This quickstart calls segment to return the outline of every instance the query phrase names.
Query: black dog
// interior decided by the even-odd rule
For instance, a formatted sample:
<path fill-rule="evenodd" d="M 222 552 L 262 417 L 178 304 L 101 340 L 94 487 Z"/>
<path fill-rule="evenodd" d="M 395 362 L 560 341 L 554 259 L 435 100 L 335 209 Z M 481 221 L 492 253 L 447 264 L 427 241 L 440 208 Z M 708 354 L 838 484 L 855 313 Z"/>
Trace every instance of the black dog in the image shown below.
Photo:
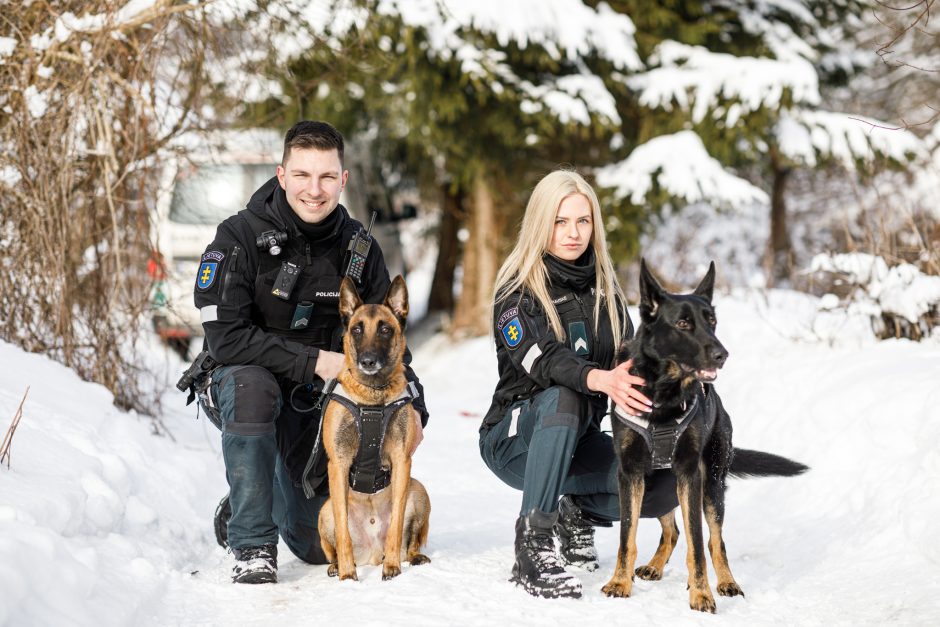
<path fill-rule="evenodd" d="M 653 402 L 653 410 L 646 416 L 637 419 L 617 409 L 612 423 L 614 444 L 620 464 L 619 480 L 621 512 L 620 546 L 613 578 L 602 588 L 607 597 L 630 597 L 636 556 L 636 531 L 644 490 L 644 475 L 654 469 L 671 467 L 677 479 L 677 491 L 688 542 L 687 564 L 690 605 L 694 610 L 715 612 L 716 604 L 707 580 L 702 523 L 703 508 L 710 534 L 708 546 L 718 579 L 718 594 L 725 596 L 743 595 L 729 568 L 722 535 L 726 476 L 794 476 L 807 470 L 807 466 L 772 454 L 733 448 L 731 421 L 712 385 L 729 354 L 715 335 L 716 319 L 712 301 L 715 271 L 714 262 L 692 295 L 667 294 L 641 260 L 640 293 L 641 326 L 630 345 L 622 348 L 620 359 L 633 358 L 633 373 L 648 381 L 642 390 Z M 646 580 L 659 580 L 679 537 L 674 511 L 659 518 L 662 528 L 660 543 L 650 563 L 635 570 L 636 574 Z"/>

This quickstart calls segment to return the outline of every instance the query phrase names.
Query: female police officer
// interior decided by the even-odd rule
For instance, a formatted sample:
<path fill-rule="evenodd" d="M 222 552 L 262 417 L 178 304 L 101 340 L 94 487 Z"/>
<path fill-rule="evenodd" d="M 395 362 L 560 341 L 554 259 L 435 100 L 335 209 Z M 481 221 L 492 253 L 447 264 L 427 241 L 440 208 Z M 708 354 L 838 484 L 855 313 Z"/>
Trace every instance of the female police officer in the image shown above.
<path fill-rule="evenodd" d="M 630 361 L 614 367 L 617 347 L 634 332 L 608 252 L 598 201 L 592 188 L 574 171 L 554 171 L 542 179 L 534 189 L 521 224 L 518 241 L 497 275 L 494 293 L 494 325 L 500 378 L 480 432 L 481 454 L 487 466 L 505 483 L 523 491 L 520 515 L 516 522 L 515 559 L 511 579 L 533 595 L 548 597 L 580 597 L 581 582 L 565 570 L 555 551 L 554 534 L 559 536 L 563 561 L 593 571 L 597 566 L 593 525 L 609 526 L 619 515 L 617 464 L 610 436 L 598 429 L 609 399 L 633 414 L 649 411 L 649 401 L 636 387 L 644 381 L 628 372 Z M 677 506 L 674 480 L 668 469 L 648 477 L 642 515 L 658 517 Z"/>

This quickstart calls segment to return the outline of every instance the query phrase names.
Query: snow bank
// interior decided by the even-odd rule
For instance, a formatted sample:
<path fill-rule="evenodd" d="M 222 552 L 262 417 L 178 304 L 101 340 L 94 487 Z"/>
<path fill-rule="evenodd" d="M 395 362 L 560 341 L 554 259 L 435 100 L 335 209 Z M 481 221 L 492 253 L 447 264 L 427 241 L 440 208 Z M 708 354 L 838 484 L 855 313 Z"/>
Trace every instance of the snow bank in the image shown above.
<path fill-rule="evenodd" d="M 599 590 L 612 573 L 617 547 L 617 529 L 598 530 L 599 571 L 580 574 L 586 594 L 581 600 L 548 601 L 532 598 L 508 583 L 519 494 L 501 483 L 481 464 L 476 434 L 497 378 L 492 338 L 455 343 L 439 335 L 415 351 L 415 366 L 426 388 L 431 421 L 414 461 L 413 474 L 427 485 L 432 503 L 428 566 L 408 567 L 394 581 L 382 582 L 380 567 L 360 567 L 358 582 L 340 582 L 326 576 L 326 566 L 306 566 L 280 545 L 280 584 L 238 587 L 229 582 L 232 557 L 214 544 L 210 515 L 225 486 L 217 432 L 182 406 L 182 394 L 169 393 L 161 419 L 176 439 L 152 436 L 149 419 L 117 412 L 104 388 L 79 381 L 70 371 L 44 358 L 0 344 L 0 424 L 4 429 L 27 385 L 33 385 L 12 448 L 12 469 L 0 468 L 0 625 L 304 625 L 323 620 L 352 625 L 616 624 L 624 621 L 651 624 L 747 626 L 758 625 L 931 625 L 940 622 L 940 547 L 934 542 L 940 495 L 935 486 L 940 467 L 940 386 L 937 382 L 940 342 L 874 341 L 869 328 L 845 325 L 827 338 L 814 327 L 820 301 L 803 293 L 743 291 L 717 300 L 719 334 L 731 356 L 716 385 L 734 421 L 736 445 L 781 454 L 808 464 L 812 470 L 799 478 L 731 481 L 724 538 L 731 566 L 747 597 L 717 598 L 718 617 L 691 612 L 687 604 L 684 533 L 661 582 L 637 581 L 631 599 L 607 599 Z M 638 531 L 639 560 L 649 559 L 660 536 L 657 522 L 643 520 Z M 181 364 L 164 355 L 164 368 L 175 374 Z"/>

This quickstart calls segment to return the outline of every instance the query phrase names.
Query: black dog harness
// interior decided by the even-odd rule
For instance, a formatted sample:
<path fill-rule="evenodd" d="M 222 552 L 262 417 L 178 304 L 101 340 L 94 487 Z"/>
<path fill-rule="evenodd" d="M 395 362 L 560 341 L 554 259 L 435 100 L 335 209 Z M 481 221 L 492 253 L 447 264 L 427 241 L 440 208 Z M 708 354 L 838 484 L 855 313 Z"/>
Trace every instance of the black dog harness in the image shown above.
<path fill-rule="evenodd" d="M 354 418 L 360 438 L 359 448 L 349 472 L 349 484 L 351 489 L 359 493 L 373 494 L 390 485 L 391 473 L 390 468 L 381 465 L 381 454 L 387 428 L 392 416 L 404 406 L 411 403 L 418 395 L 413 383 L 409 382 L 402 394 L 390 403 L 383 406 L 360 406 L 350 399 L 340 383 L 328 387 L 323 391 L 328 398 L 344 406 Z"/>
<path fill-rule="evenodd" d="M 642 437 L 651 453 L 653 470 L 671 469 L 678 440 L 695 417 L 700 408 L 705 410 L 706 431 L 710 431 L 711 425 L 714 421 L 714 403 L 704 396 L 704 388 L 700 387 L 696 394 L 679 417 L 660 424 L 652 424 L 649 420 L 626 413 L 617 405 L 612 413 L 620 422 L 631 429 Z"/>

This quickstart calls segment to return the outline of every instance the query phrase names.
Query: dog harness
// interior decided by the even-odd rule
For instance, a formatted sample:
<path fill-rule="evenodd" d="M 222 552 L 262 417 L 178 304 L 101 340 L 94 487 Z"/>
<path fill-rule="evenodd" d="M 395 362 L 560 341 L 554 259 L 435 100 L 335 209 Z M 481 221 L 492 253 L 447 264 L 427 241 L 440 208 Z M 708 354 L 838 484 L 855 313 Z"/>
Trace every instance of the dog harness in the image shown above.
<path fill-rule="evenodd" d="M 642 437 L 651 453 L 653 470 L 671 469 L 678 440 L 695 417 L 701 406 L 705 406 L 706 431 L 710 430 L 711 426 L 710 422 L 714 422 L 714 403 L 704 396 L 704 387 L 701 387 L 679 418 L 659 424 L 652 424 L 649 420 L 629 414 L 616 405 L 612 413 L 625 425 L 630 428 Z"/>
<path fill-rule="evenodd" d="M 409 382 L 401 395 L 390 403 L 383 406 L 361 406 L 354 402 L 338 382 L 330 382 L 323 391 L 328 399 L 335 401 L 344 406 L 354 418 L 360 438 L 359 448 L 349 472 L 349 484 L 351 489 L 357 492 L 371 494 L 378 492 L 390 484 L 391 474 L 390 468 L 381 465 L 381 454 L 387 427 L 393 415 L 404 406 L 411 403 L 418 395 L 413 382 Z"/>

